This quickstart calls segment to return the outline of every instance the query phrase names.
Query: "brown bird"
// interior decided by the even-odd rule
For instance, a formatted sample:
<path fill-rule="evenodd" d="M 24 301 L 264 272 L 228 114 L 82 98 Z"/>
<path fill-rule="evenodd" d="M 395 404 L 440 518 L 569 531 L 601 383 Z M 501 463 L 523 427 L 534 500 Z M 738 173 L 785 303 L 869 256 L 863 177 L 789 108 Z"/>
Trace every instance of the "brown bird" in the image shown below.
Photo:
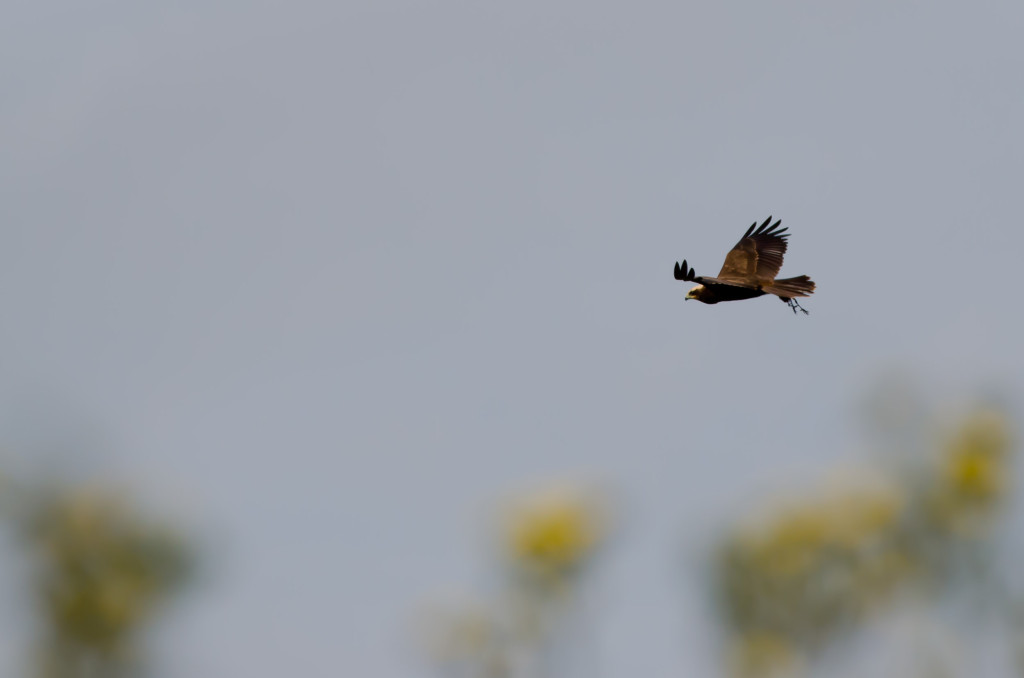
<path fill-rule="evenodd" d="M 753 298 L 768 294 L 774 294 L 789 305 L 795 314 L 798 309 L 808 315 L 794 297 L 808 297 L 815 289 L 815 283 L 806 275 L 790 278 L 776 279 L 787 248 L 788 229 L 779 229 L 780 219 L 770 226 L 770 217 L 759 226 L 756 221 L 727 255 L 720 273 L 715 278 L 695 276 L 694 269 L 688 267 L 686 261 L 675 264 L 674 278 L 678 280 L 698 282 L 687 294 L 686 299 L 696 299 L 707 304 Z"/>

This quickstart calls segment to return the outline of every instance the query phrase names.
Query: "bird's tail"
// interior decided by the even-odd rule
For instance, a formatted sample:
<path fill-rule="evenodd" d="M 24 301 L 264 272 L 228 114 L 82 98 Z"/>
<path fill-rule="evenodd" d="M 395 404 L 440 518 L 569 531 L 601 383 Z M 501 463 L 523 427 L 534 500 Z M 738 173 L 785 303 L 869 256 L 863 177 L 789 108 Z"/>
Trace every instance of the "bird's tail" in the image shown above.
<path fill-rule="evenodd" d="M 806 274 L 798 277 L 783 279 L 776 279 L 770 285 L 762 287 L 763 291 L 769 293 L 785 298 L 800 297 L 810 296 L 816 288 L 815 284 Z"/>

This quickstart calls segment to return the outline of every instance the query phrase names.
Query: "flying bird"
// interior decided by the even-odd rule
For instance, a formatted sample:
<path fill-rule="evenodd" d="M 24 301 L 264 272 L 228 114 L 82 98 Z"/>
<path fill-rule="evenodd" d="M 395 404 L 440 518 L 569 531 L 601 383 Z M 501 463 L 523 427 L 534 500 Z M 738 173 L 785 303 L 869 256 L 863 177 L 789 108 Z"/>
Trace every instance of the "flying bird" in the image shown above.
<path fill-rule="evenodd" d="M 695 299 L 707 304 L 714 304 L 719 302 L 754 298 L 767 294 L 773 294 L 789 305 L 795 314 L 798 309 L 805 314 L 809 313 L 796 301 L 796 297 L 808 297 L 815 289 L 815 283 L 806 275 L 790 278 L 776 279 L 787 248 L 788 228 L 778 229 L 781 219 L 769 226 L 772 218 L 770 215 L 759 227 L 756 221 L 726 256 L 723 266 L 717 277 L 696 276 L 694 269 L 689 268 L 686 261 L 675 264 L 674 278 L 681 281 L 691 281 L 699 283 L 687 292 L 686 299 Z"/>

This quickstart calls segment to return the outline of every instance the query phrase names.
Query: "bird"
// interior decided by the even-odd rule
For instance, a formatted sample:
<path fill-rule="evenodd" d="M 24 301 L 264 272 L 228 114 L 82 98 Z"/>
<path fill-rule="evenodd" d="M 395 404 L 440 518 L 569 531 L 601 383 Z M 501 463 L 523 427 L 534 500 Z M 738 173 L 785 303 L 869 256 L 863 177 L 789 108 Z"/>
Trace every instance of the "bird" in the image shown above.
<path fill-rule="evenodd" d="M 795 315 L 798 310 L 806 314 L 810 313 L 797 302 L 796 297 L 807 297 L 815 291 L 815 283 L 806 275 L 782 279 L 775 278 L 782 265 L 789 235 L 787 228 L 779 229 L 781 219 L 772 224 L 770 215 L 762 224 L 754 222 L 739 241 L 727 254 L 722 268 L 717 277 L 696 276 L 693 268 L 688 267 L 687 261 L 675 263 L 674 276 L 676 280 L 697 282 L 696 286 L 688 291 L 685 300 L 694 299 L 706 304 L 754 298 L 767 294 L 773 294 L 789 305 Z"/>

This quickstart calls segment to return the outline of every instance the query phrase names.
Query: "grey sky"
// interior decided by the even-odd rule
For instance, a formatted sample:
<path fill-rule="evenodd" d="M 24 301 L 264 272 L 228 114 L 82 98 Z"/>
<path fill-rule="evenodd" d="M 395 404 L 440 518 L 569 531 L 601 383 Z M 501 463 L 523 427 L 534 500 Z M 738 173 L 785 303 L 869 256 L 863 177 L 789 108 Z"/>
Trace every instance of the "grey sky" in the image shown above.
<path fill-rule="evenodd" d="M 876 375 L 894 364 L 922 374 L 939 403 L 981 386 L 1014 392 L 1024 377 L 1024 321 L 1019 294 L 1021 188 L 1024 184 L 1024 6 L 1014 2 L 739 3 L 298 2 L 10 3 L 0 24 L 0 283 L 2 298 L 0 389 L 11 466 L 33 454 L 126 480 L 195 523 L 218 544 L 211 582 L 178 613 L 162 641 L 168 675 L 408 675 L 423 672 L 406 633 L 416 604 L 439 588 L 476 588 L 483 578 L 479 516 L 499 494 L 551 476 L 579 473 L 608 480 L 626 509 L 628 529 L 602 564 L 601 662 L 608 675 L 699 675 L 717 666 L 697 590 L 679 571 L 679 549 L 697 554 L 711 523 L 724 522 L 754 493 L 808 483 L 828 468 L 865 459 L 853 409 Z M 770 298 L 712 307 L 682 302 L 686 287 L 670 278 L 676 259 L 711 274 L 748 224 L 773 213 L 793 234 L 783 274 L 810 274 L 819 285 L 803 318 Z M 16 646 L 0 643 L 3 667 L 21 662 Z"/>

